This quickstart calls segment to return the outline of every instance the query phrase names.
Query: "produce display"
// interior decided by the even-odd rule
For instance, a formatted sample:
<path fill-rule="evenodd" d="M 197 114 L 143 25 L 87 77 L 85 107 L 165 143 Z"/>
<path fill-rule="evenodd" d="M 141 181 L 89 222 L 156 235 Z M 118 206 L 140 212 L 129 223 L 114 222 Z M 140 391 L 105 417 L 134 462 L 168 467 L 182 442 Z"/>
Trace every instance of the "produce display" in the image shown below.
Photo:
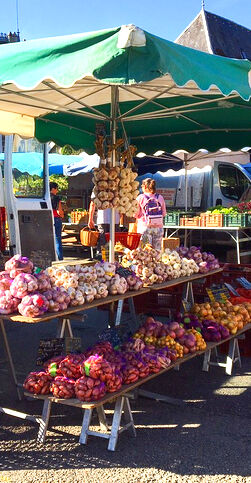
<path fill-rule="evenodd" d="M 217 302 L 207 302 L 200 304 L 194 304 L 192 311 L 200 320 L 208 320 L 219 324 L 227 328 L 230 334 L 234 335 L 248 323 L 250 322 L 251 314 L 251 303 L 246 303 L 237 305 L 233 305 L 228 299 L 225 303 Z"/>
<path fill-rule="evenodd" d="M 51 359 L 45 363 L 43 371 L 30 373 L 25 380 L 24 387 L 26 390 L 35 394 L 50 394 L 56 397 L 63 398 L 72 398 L 76 397 L 82 401 L 94 401 L 100 399 L 107 393 L 112 393 L 117 391 L 121 388 L 123 384 L 130 384 L 146 377 L 152 373 L 157 373 L 163 369 L 169 367 L 172 361 L 176 360 L 176 352 L 171 350 L 167 347 L 163 350 L 150 344 L 146 344 L 141 340 L 132 338 L 122 345 L 119 350 L 115 350 L 109 341 L 104 341 L 98 342 L 92 347 L 82 354 L 70 354 L 65 357 L 59 356 Z"/>
<path fill-rule="evenodd" d="M 115 393 L 124 385 L 132 384 L 138 381 L 169 367 L 171 363 L 186 356 L 206 349 L 206 342 L 219 342 L 227 338 L 250 321 L 251 315 L 251 303 L 240 305 L 233 305 L 228 300 L 224 303 L 216 302 L 212 303 L 194 304 L 191 313 L 177 314 L 175 321 L 163 323 L 151 317 L 147 317 L 144 324 L 128 339 L 117 348 L 118 340 L 115 341 L 116 350 L 108 340 L 101 340 L 81 354 L 69 354 L 65 356 L 58 356 L 51 359 L 44 364 L 44 370 L 39 372 L 31 372 L 25 380 L 24 387 L 27 391 L 37 394 L 50 394 L 59 398 L 75 398 L 87 402 L 99 400 L 107 393 Z M 109 267 L 112 272 L 97 271 L 95 282 L 100 277 L 103 281 L 104 275 L 112 280 L 115 272 L 115 267 Z M 86 276 L 82 275 L 85 284 Z M 83 273 L 78 268 L 79 274 Z M 84 272 L 90 276 L 90 272 Z M 63 287 L 57 287 L 60 291 Z"/>
<path fill-rule="evenodd" d="M 204 251 L 202 253 L 199 247 L 193 246 L 189 248 L 182 246 L 180 246 L 177 250 L 181 258 L 185 258 L 190 260 L 194 260 L 199 268 L 199 272 L 202 273 L 206 273 L 210 271 L 214 270 L 220 267 L 219 262 L 212 253 L 208 253 Z"/>
<path fill-rule="evenodd" d="M 18 311 L 21 315 L 28 317 L 36 317 L 42 315 L 48 311 L 54 312 L 66 309 L 70 302 L 70 297 L 66 290 L 62 287 L 52 287 L 52 281 L 48 273 L 44 271 L 35 270 L 32 262 L 26 257 L 20 255 L 16 255 L 5 263 L 5 271 L 0 272 L 0 314 L 11 314 Z"/>
<path fill-rule="evenodd" d="M 0 314 L 9 314 L 13 313 L 17 311 L 20 300 L 17 298 L 13 297 L 10 291 L 8 290 L 4 290 L 6 291 L 0 291 Z"/>
<path fill-rule="evenodd" d="M 126 268 L 130 267 L 144 283 L 144 285 L 152 285 L 156 283 L 161 283 L 167 280 L 170 280 L 186 276 L 190 276 L 195 273 L 206 273 L 212 270 L 219 268 L 219 263 L 212 253 L 203 252 L 202 253 L 198 247 L 193 246 L 189 249 L 182 246 L 174 250 L 167 249 L 166 248 L 162 254 L 161 251 L 153 249 L 150 244 L 133 250 L 126 249 L 123 257 L 122 258 L 122 266 Z"/>
<path fill-rule="evenodd" d="M 133 336 L 136 339 L 142 339 L 147 345 L 175 350 L 177 358 L 182 358 L 185 354 L 192 353 L 198 350 L 203 350 L 207 347 L 204 340 L 200 335 L 196 337 L 193 333 L 185 330 L 182 324 L 175 321 L 167 324 L 164 324 L 151 317 L 148 317 L 145 323 Z"/>

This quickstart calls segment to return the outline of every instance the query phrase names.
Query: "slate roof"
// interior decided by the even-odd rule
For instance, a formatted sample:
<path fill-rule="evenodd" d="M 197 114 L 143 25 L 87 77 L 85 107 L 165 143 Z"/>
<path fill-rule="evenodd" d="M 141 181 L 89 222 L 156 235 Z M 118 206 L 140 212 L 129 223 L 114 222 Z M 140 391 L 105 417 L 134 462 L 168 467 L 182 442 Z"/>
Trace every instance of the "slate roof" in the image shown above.
<path fill-rule="evenodd" d="M 235 58 L 247 58 L 251 61 L 251 30 L 234 22 L 204 10 L 204 7 L 195 18 L 181 34 L 176 40 L 177 43 L 199 50 L 223 56 Z"/>

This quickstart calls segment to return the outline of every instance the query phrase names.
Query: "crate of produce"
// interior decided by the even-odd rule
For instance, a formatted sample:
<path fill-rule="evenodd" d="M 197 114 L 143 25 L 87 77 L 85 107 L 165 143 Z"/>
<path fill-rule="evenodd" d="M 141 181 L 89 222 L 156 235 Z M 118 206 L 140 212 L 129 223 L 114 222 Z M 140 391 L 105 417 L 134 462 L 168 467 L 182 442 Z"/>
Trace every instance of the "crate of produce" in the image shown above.
<path fill-rule="evenodd" d="M 221 227 L 225 226 L 225 216 L 227 216 L 223 214 L 203 213 L 200 216 L 200 226 L 205 227 Z"/>
<path fill-rule="evenodd" d="M 233 227 L 244 226 L 245 226 L 245 214 L 237 213 L 235 214 L 226 214 L 225 217 L 225 226 Z"/>
<path fill-rule="evenodd" d="M 164 226 L 175 226 L 179 225 L 180 218 L 181 214 L 177 212 L 170 212 L 166 214 L 164 218 Z"/>
<path fill-rule="evenodd" d="M 88 223 L 88 212 L 84 210 L 75 210 L 77 211 L 72 211 L 70 215 L 72 224 L 73 223 L 79 223 L 80 219 L 82 223 Z"/>
<path fill-rule="evenodd" d="M 189 218 L 184 217 L 180 218 L 180 226 L 186 226 L 191 227 L 196 226 L 200 226 L 200 216 L 196 216 L 194 217 L 187 217 Z"/>
<path fill-rule="evenodd" d="M 244 215 L 244 224 L 243 226 L 247 227 L 251 227 L 251 213 L 247 213 L 245 214 Z"/>

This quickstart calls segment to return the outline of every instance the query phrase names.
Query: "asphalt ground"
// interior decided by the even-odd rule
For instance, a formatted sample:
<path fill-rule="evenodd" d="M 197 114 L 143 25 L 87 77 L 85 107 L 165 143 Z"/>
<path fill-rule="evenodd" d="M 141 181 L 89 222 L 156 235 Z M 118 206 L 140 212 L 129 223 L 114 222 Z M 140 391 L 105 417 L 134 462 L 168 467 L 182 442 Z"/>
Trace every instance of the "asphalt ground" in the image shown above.
<path fill-rule="evenodd" d="M 144 385 L 145 389 L 185 400 L 186 404 L 181 407 L 140 397 L 131 404 L 137 435 L 136 439 L 132 437 L 129 431 L 125 431 L 119 438 L 116 452 L 107 451 L 107 440 L 89 436 L 86 447 L 78 443 L 83 414 L 81 409 L 54 404 L 47 438 L 45 444 L 36 444 L 37 426 L 30 422 L 14 418 L 0 413 L 0 482 L 13 483 L 83 483 L 113 483 L 166 482 L 170 483 L 191 482 L 251 483 L 251 426 L 250 417 L 251 399 L 250 394 L 251 358 L 242 358 L 242 367 L 234 366 L 232 376 L 227 376 L 222 368 L 211 367 L 209 373 L 202 372 L 202 357 L 197 357 L 181 365 L 180 371 L 171 370 Z M 56 335 L 56 321 L 34 325 L 11 323 L 6 324 L 8 336 L 19 380 L 22 381 L 27 373 L 34 368 L 39 339 Z M 41 401 L 27 400 L 17 403 L 15 391 L 11 383 L 1 344 L 0 347 L 0 405 L 40 416 L 42 405 Z M 73 322 L 74 336 L 81 336 L 84 348 L 96 341 L 97 335 L 107 324 L 108 313 L 96 310 L 88 311 L 84 322 Z M 107 405 L 108 419 L 111 419 L 113 405 Z M 97 419 L 93 418 L 94 429 L 98 430 Z"/>

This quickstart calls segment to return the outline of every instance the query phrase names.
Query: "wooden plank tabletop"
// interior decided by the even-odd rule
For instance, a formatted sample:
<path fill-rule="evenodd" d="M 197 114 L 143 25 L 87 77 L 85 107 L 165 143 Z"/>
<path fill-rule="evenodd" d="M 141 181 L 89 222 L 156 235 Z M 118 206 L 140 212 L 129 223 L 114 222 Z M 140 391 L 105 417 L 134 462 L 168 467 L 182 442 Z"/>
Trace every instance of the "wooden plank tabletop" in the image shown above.
<path fill-rule="evenodd" d="M 249 323 L 235 334 L 230 336 L 226 339 L 222 340 L 218 342 L 208 342 L 205 350 L 199 351 L 192 353 L 188 354 L 181 358 L 178 358 L 175 362 L 171 363 L 169 367 L 161 370 L 157 373 L 152 374 L 144 378 L 140 379 L 134 383 L 127 385 L 123 385 L 119 391 L 112 393 L 108 393 L 101 399 L 97 401 L 87 402 L 83 402 L 77 399 L 61 399 L 51 396 L 45 395 L 36 395 L 26 391 L 23 393 L 27 396 L 35 399 L 39 399 L 43 400 L 48 399 L 56 403 L 83 408 L 84 409 L 92 409 L 114 400 L 130 391 L 134 390 L 139 386 L 177 366 L 184 363 L 193 358 L 197 356 L 202 355 L 207 351 L 228 341 L 238 336 L 251 329 L 251 323 Z"/>
<path fill-rule="evenodd" d="M 33 317 L 26 317 L 19 314 L 7 315 L 1 315 L 0 318 L 14 322 L 31 323 L 45 322 L 57 318 L 65 317 L 72 314 L 83 311 L 103 305 L 110 304 L 110 303 L 129 298 L 138 296 L 149 292 L 151 290 L 148 288 L 142 288 L 141 290 L 135 291 L 129 291 L 124 294 L 112 295 L 100 299 L 96 299 L 92 302 L 81 305 L 74 307 L 70 307 L 62 311 L 56 312 L 47 312 L 45 315 L 32 318 Z"/>
<path fill-rule="evenodd" d="M 162 283 L 158 284 L 155 284 L 149 287 L 151 291 L 154 291 L 171 287 L 184 283 L 191 282 L 191 281 L 203 278 L 208 277 L 217 273 L 223 272 L 223 268 L 219 268 L 212 271 L 205 273 L 198 273 L 190 276 L 177 278 L 172 280 L 166 281 Z"/>

